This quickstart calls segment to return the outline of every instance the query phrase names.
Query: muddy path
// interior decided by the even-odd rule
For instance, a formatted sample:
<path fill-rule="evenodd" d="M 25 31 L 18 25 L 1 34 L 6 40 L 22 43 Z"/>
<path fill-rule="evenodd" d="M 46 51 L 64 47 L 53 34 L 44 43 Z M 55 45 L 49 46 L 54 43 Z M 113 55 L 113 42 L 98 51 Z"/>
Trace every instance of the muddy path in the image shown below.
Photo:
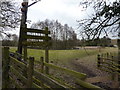
<path fill-rule="evenodd" d="M 98 77 L 110 76 L 110 74 L 106 72 L 102 71 L 98 69 L 97 68 L 97 64 L 96 60 L 91 61 L 88 59 L 94 56 L 90 56 L 85 58 L 84 58 L 80 60 L 81 59 L 76 59 L 71 61 L 70 63 L 72 67 L 72 70 L 76 70 L 74 71 L 85 73 L 87 76 L 87 78 Z M 93 84 L 101 87 L 102 88 L 106 89 L 110 88 L 111 84 L 111 80 L 109 80 L 107 81 L 108 78 L 103 78 L 107 80 L 105 81 L 106 80 L 95 83 L 91 83 Z"/>
<path fill-rule="evenodd" d="M 95 55 L 90 55 L 92 56 L 88 56 L 84 58 L 71 60 L 70 64 L 71 64 L 73 70 L 80 72 L 86 73 L 88 76 L 89 77 L 102 76 L 108 75 L 109 74 L 105 72 L 98 69 L 97 66 L 97 61 L 95 57 Z"/>
<path fill-rule="evenodd" d="M 87 74 L 87 77 L 95 77 L 97 75 L 95 73 L 84 65 L 80 63 L 79 63 L 76 61 L 72 61 L 71 63 L 72 69 L 78 72 L 84 73 Z"/>

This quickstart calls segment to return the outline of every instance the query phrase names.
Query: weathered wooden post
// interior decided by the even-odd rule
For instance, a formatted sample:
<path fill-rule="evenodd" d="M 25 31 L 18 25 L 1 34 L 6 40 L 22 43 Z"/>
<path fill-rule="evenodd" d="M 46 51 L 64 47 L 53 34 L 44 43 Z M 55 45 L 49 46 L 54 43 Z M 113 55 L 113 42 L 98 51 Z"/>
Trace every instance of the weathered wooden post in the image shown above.
<path fill-rule="evenodd" d="M 24 47 L 24 61 L 27 62 L 27 44 L 24 44 L 23 49 Z M 27 29 L 28 28 L 24 28 L 24 31 L 23 36 L 25 37 L 27 34 L 27 32 L 25 32 Z M 25 38 L 22 40 L 25 42 L 27 42 L 27 39 Z"/>
<path fill-rule="evenodd" d="M 106 56 L 106 58 L 109 58 L 109 53 L 107 51 Z"/>
<path fill-rule="evenodd" d="M 113 70 L 112 73 L 113 71 L 112 76 L 112 88 L 118 88 L 119 87 L 119 83 L 118 78 L 117 70 Z M 114 57 L 112 55 L 112 59 L 113 61 Z M 114 61 L 111 62 L 113 63 L 111 64 L 115 64 L 113 62 L 116 62 Z"/>
<path fill-rule="evenodd" d="M 49 54 L 48 47 L 48 33 L 46 33 L 45 36 L 45 41 L 47 45 L 46 44 L 45 53 L 45 62 L 48 63 L 49 63 L 49 56 L 48 52 Z M 45 73 L 48 74 L 49 74 L 49 69 L 46 65 L 45 69 Z M 48 32 L 48 27 L 47 28 L 46 26 L 45 31 Z"/>
<path fill-rule="evenodd" d="M 42 57 L 40 58 L 41 66 L 41 71 L 43 74 L 44 70 L 44 58 Z"/>
<path fill-rule="evenodd" d="M 23 39 L 24 28 L 27 28 L 27 24 L 26 23 L 27 19 L 27 15 L 28 7 L 29 7 L 33 5 L 39 1 L 41 0 L 36 0 L 36 1 L 29 5 L 28 4 L 28 0 L 23 0 L 22 5 L 21 11 L 22 11 L 21 21 L 20 30 L 19 36 L 18 49 L 18 53 L 21 54 L 22 54 L 22 46 L 23 48 L 22 44 L 24 37 Z"/>
<path fill-rule="evenodd" d="M 44 73 L 44 57 L 40 57 L 41 70 L 41 73 Z M 42 81 L 41 82 L 41 86 L 44 87 L 44 85 Z"/>
<path fill-rule="evenodd" d="M 120 24 L 119 22 L 119 26 L 118 37 L 117 43 L 118 45 L 118 62 L 119 66 L 118 67 L 120 70 Z M 120 74 L 118 78 L 118 79 L 120 83 Z M 120 73 L 120 71 L 117 72 Z"/>
<path fill-rule="evenodd" d="M 25 27 L 26 29 L 27 27 L 26 21 L 27 17 L 28 4 L 28 0 L 23 0 L 22 5 L 21 11 L 22 11 L 21 21 L 20 30 L 19 38 L 18 47 L 18 53 L 21 54 L 22 54 L 22 48 L 23 46 L 22 45 L 23 39 L 23 35 L 24 31 L 23 33 Z"/>
<path fill-rule="evenodd" d="M 2 64 L 3 68 L 2 66 L 2 88 L 9 88 L 9 71 L 10 67 L 9 63 L 10 65 L 9 52 L 9 47 L 3 47 L 3 51 L 2 49 L 3 54 L 1 55 L 3 55 Z"/>
<path fill-rule="evenodd" d="M 100 56 L 99 53 L 97 58 L 98 60 L 97 65 L 99 69 L 100 66 Z"/>
<path fill-rule="evenodd" d="M 27 46 L 25 44 L 24 49 L 24 61 L 27 62 Z"/>
<path fill-rule="evenodd" d="M 0 90 L 2 89 L 2 74 L 1 76 L 2 72 L 2 41 L 0 41 Z"/>
<path fill-rule="evenodd" d="M 112 61 L 111 65 L 112 63 L 111 67 L 114 66 L 114 62 L 113 64 L 114 60 L 113 62 L 113 56 L 111 56 Z M 115 77 L 115 73 L 112 73 L 112 79 L 113 81 Z M 112 72 L 115 72 L 117 70 L 112 70 Z M 112 55 L 112 54 L 111 53 L 111 55 Z"/>
<path fill-rule="evenodd" d="M 120 74 L 120 22 L 119 24 L 118 37 L 117 41 L 118 49 L 118 54 L 117 59 L 118 67 L 117 65 L 118 70 L 115 71 Z M 115 73 L 115 77 L 114 80 L 118 83 L 115 85 L 114 81 L 113 84 L 114 82 L 113 86 L 115 87 L 112 88 L 116 88 L 117 85 L 117 88 L 120 87 L 120 75 L 116 74 Z"/>
<path fill-rule="evenodd" d="M 34 71 L 34 57 L 30 57 L 29 60 L 28 70 L 27 75 L 28 76 L 27 79 L 28 79 L 27 84 L 27 88 L 32 88 L 32 86 L 33 78 L 32 78 Z"/>

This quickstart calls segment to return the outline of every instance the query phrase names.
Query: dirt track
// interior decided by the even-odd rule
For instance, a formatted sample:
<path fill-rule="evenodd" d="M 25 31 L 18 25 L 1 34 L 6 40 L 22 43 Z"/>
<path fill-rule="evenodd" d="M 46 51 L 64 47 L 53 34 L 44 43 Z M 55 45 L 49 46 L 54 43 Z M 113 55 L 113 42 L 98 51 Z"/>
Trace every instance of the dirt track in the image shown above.
<path fill-rule="evenodd" d="M 77 64 L 77 60 L 75 63 L 75 61 L 71 63 L 73 67 L 73 70 L 87 74 L 87 77 L 95 77 L 97 75 L 93 72 L 91 71 L 93 70 L 88 69 L 85 65 L 78 63 Z"/>
<path fill-rule="evenodd" d="M 66 67 L 66 68 L 74 70 L 78 72 L 85 73 L 86 74 L 88 79 L 90 78 L 94 78 L 95 80 L 93 81 L 98 80 L 97 83 L 91 83 L 100 87 L 108 90 L 110 88 L 111 84 L 111 80 L 110 80 L 107 78 L 106 77 L 111 75 L 107 73 L 98 69 L 97 68 L 97 60 L 94 60 L 90 61 L 91 59 L 90 58 L 96 57 L 93 55 L 91 56 L 89 56 L 81 59 L 77 59 L 71 60 L 69 64 L 71 65 L 68 67 Z M 69 82 L 73 82 L 69 84 L 74 84 L 77 82 L 73 80 L 75 79 L 74 78 L 69 76 L 67 73 L 67 75 L 63 73 L 57 73 L 59 72 L 54 70 L 51 72 L 55 75 L 53 76 L 60 77 L 66 81 Z M 102 80 L 103 79 L 103 81 L 99 81 L 100 79 Z M 103 78 L 101 79 L 101 77 L 105 77 Z M 39 67 L 38 65 L 37 69 Z"/>
<path fill-rule="evenodd" d="M 94 61 L 86 60 L 90 57 L 87 58 L 86 58 L 82 60 L 76 59 L 72 61 L 71 60 L 71 65 L 73 70 L 87 74 L 87 78 L 98 77 L 102 77 L 109 76 L 111 75 L 103 71 L 97 69 L 97 65 L 96 61 Z M 103 78 L 105 79 L 107 79 L 96 83 L 91 83 L 93 84 L 101 87 L 105 89 L 106 89 L 110 88 L 111 84 L 111 80 L 108 80 L 108 78 Z M 89 56 L 91 57 L 93 56 Z"/>

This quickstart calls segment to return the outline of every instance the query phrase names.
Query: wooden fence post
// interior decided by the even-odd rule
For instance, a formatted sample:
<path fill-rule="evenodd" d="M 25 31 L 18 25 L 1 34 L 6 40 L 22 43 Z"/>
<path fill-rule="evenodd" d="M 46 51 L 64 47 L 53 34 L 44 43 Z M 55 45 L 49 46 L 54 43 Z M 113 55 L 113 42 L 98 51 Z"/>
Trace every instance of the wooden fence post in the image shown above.
<path fill-rule="evenodd" d="M 4 47 L 3 50 L 3 55 L 2 53 L 3 57 L 2 61 L 3 65 L 2 63 L 3 67 L 1 68 L 3 69 L 2 74 L 2 88 L 9 88 L 9 71 L 10 67 L 9 63 L 10 65 L 9 52 L 9 47 Z"/>
<path fill-rule="evenodd" d="M 107 51 L 106 56 L 106 58 L 109 58 L 109 53 Z"/>
<path fill-rule="evenodd" d="M 44 57 L 42 57 L 40 58 L 41 64 L 41 73 L 44 73 Z M 44 87 L 44 85 L 42 81 L 41 82 L 41 87 Z"/>
<path fill-rule="evenodd" d="M 114 75 L 115 77 L 115 73 L 112 73 L 112 80 L 116 79 L 115 78 Z M 112 62 L 111 68 L 112 66 L 114 63 L 113 64 L 114 60 L 113 62 L 113 56 L 111 56 Z M 112 70 L 112 72 L 117 72 L 113 70 Z M 111 55 L 112 55 L 112 54 L 111 53 Z"/>
<path fill-rule="evenodd" d="M 42 57 L 40 58 L 41 64 L 41 71 L 43 74 L 44 68 L 44 58 Z"/>
<path fill-rule="evenodd" d="M 120 83 L 119 80 L 119 75 L 116 73 L 114 73 L 113 78 L 112 84 L 112 88 L 119 88 Z M 112 59 L 116 60 L 114 56 L 115 56 L 115 52 L 113 57 L 112 55 Z M 118 72 L 119 71 L 115 71 L 113 72 Z M 117 62 L 115 61 L 114 61 L 112 62 Z M 118 68 L 118 67 L 117 66 L 117 68 Z"/>
<path fill-rule="evenodd" d="M 27 46 L 24 46 L 24 61 L 27 62 Z"/>
<path fill-rule="evenodd" d="M 24 50 L 24 61 L 27 62 L 27 45 L 25 45 L 23 46 Z M 27 34 L 27 32 L 23 32 L 23 33 L 24 38 Z M 27 30 L 27 24 L 24 29 L 24 31 Z M 22 40 L 27 42 L 27 39 L 25 38 Z"/>
<path fill-rule="evenodd" d="M 32 88 L 32 84 L 33 80 L 32 78 L 34 70 L 34 57 L 30 57 L 29 59 L 28 72 L 27 74 L 28 78 L 27 84 L 27 88 Z"/>
<path fill-rule="evenodd" d="M 45 54 L 45 62 L 48 63 L 49 63 L 49 56 L 48 45 L 46 45 Z M 49 69 L 46 65 L 45 69 L 45 73 L 48 74 L 49 74 Z M 47 39 L 48 35 L 49 34 L 45 34 L 46 39 L 45 42 L 48 43 L 48 37 Z M 48 27 L 47 28 L 46 26 L 45 31 L 48 32 Z"/>
<path fill-rule="evenodd" d="M 97 56 L 98 60 L 97 65 L 99 69 L 100 65 L 100 55 L 98 53 L 98 58 Z"/>

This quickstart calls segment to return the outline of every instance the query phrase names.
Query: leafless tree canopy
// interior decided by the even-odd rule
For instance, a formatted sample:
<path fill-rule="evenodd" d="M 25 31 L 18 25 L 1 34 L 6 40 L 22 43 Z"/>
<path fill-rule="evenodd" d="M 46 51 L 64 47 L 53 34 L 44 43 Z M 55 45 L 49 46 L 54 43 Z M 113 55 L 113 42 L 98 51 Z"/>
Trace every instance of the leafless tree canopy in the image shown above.
<path fill-rule="evenodd" d="M 45 29 L 43 28 L 48 27 L 50 31 L 50 35 L 52 39 L 51 41 L 52 43 L 52 49 L 69 49 L 75 46 L 76 45 L 77 37 L 77 36 L 73 28 L 68 26 L 67 24 L 62 25 L 61 23 L 56 20 L 57 21 L 52 20 L 52 21 L 48 19 L 44 20 L 46 21 L 38 21 L 37 23 L 33 23 L 31 27 L 32 28 L 41 29 Z"/>
<path fill-rule="evenodd" d="M 82 35 L 85 37 L 86 35 L 87 39 L 91 39 L 98 38 L 101 34 L 105 34 L 107 36 L 110 34 L 108 33 L 113 33 L 114 35 L 115 31 L 117 33 L 120 28 L 120 0 L 117 0 L 113 2 L 111 2 L 108 0 L 85 0 L 81 2 L 80 5 L 82 5 L 85 11 L 89 6 L 93 6 L 95 12 L 92 15 L 92 16 L 87 19 L 83 19 L 78 21 L 81 34 Z"/>
<path fill-rule="evenodd" d="M 18 7 L 15 5 L 17 4 L 11 1 L 0 1 L 0 22 L 1 20 L 0 25 L 0 33 L 4 33 L 5 35 L 5 31 L 12 30 L 9 28 L 15 28 L 19 25 L 20 19 L 20 7 Z"/>

